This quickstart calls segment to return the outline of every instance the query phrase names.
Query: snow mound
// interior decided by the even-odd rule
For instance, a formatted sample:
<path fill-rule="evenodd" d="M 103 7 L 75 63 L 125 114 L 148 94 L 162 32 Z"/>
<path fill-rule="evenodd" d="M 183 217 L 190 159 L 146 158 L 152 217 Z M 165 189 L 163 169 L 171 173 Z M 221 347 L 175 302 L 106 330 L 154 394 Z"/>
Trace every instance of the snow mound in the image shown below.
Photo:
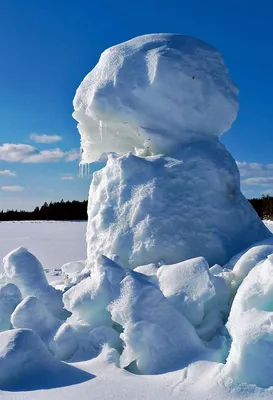
<path fill-rule="evenodd" d="M 33 296 L 28 296 L 17 306 L 13 313 L 11 317 L 11 321 L 14 328 L 26 328 L 30 329 L 39 335 L 43 341 L 47 343 L 49 339 L 55 332 L 58 329 L 62 322 L 51 314 L 43 303 L 37 298 Z"/>
<path fill-rule="evenodd" d="M 124 278 L 126 273 L 124 269 L 113 261 L 104 256 L 100 256 L 93 265 L 91 271 L 91 276 L 86 278 L 64 293 L 63 299 L 66 309 L 72 312 L 71 322 L 82 322 L 89 324 L 92 329 L 99 326 L 111 326 L 112 323 L 110 314 L 107 310 L 107 306 L 120 294 L 120 281 Z"/>
<path fill-rule="evenodd" d="M 7 280 L 17 285 L 24 297 L 28 296 L 32 296 L 36 297 L 44 303 L 50 312 L 58 318 L 65 318 L 69 314 L 63 309 L 62 292 L 49 285 L 46 278 L 42 265 L 36 257 L 26 249 L 21 247 L 9 253 L 3 260 L 5 273 L 4 276 Z"/>
<path fill-rule="evenodd" d="M 175 34 L 151 34 L 138 37 L 110 48 L 103 52 L 97 65 L 85 78 L 78 89 L 74 101 L 74 118 L 79 122 L 78 127 L 80 133 L 83 152 L 82 163 L 88 163 L 98 160 L 102 154 L 112 152 L 124 154 L 130 151 L 157 154 L 168 154 L 180 144 L 192 140 L 219 136 L 229 129 L 237 114 L 238 106 L 238 90 L 230 78 L 220 53 L 213 47 L 203 41 L 187 36 Z"/>
<path fill-rule="evenodd" d="M 11 328 L 11 324 L 10 319 L 13 312 L 16 307 L 20 302 L 22 298 L 20 291 L 17 286 L 11 283 L 8 283 L 0 287 L 0 331 L 3 331 L 8 330 Z"/>
<path fill-rule="evenodd" d="M 143 275 L 136 273 L 132 273 L 121 281 L 121 293 L 119 298 L 108 306 L 113 321 L 122 326 L 123 330 L 120 336 L 125 346 L 120 358 L 120 367 L 127 367 L 135 373 L 154 374 L 165 372 L 171 370 L 185 367 L 191 362 L 197 359 L 208 356 L 207 352 L 201 341 L 197 335 L 193 327 L 184 316 L 171 306 L 168 301 L 157 287 L 145 279 Z"/>
<path fill-rule="evenodd" d="M 172 265 L 166 265 L 159 268 L 157 274 L 160 289 L 164 295 L 175 308 L 182 313 L 195 328 L 197 333 L 203 340 L 208 341 L 212 340 L 216 333 L 221 331 L 224 325 L 228 311 L 227 305 L 230 293 L 229 288 L 223 278 L 213 276 L 206 261 L 203 257 L 200 257 Z"/>
<path fill-rule="evenodd" d="M 16 329 L 0 333 L 0 388 L 3 390 L 12 390 L 12 391 L 48 388 L 68 385 L 82 382 L 92 378 L 92 375 L 79 370 L 73 367 L 64 364 L 56 360 L 49 352 L 39 336 L 30 330 L 26 329 Z"/>
<path fill-rule="evenodd" d="M 195 326 L 197 326 L 201 323 L 204 316 L 206 304 L 215 296 L 215 289 L 209 271 L 209 267 L 205 259 L 201 257 L 197 258 L 173 265 L 166 265 L 159 268 L 158 273 L 159 287 L 166 298 L 168 298 L 171 303 Z"/>
<path fill-rule="evenodd" d="M 272 370 L 273 360 L 273 283 L 272 279 L 273 273 L 273 256 L 271 253 L 265 261 L 258 263 L 249 273 L 240 286 L 234 299 L 230 313 L 227 325 L 228 330 L 232 338 L 232 343 L 230 351 L 224 371 L 227 375 L 232 376 L 236 382 L 244 382 L 254 384 L 261 387 L 268 387 L 273 385 L 273 374 Z"/>
<path fill-rule="evenodd" d="M 202 141 L 183 147 L 174 157 L 154 156 L 143 158 L 130 154 L 118 157 L 110 156 L 106 167 L 94 174 L 89 193 L 87 239 L 88 258 L 91 262 L 101 253 L 111 258 L 115 253 L 119 258 L 121 265 L 132 268 L 151 263 L 159 264 L 173 264 L 195 257 L 204 256 L 211 266 L 216 263 L 223 265 L 235 254 L 257 241 L 271 235 L 240 191 L 240 176 L 235 162 L 220 142 Z"/>

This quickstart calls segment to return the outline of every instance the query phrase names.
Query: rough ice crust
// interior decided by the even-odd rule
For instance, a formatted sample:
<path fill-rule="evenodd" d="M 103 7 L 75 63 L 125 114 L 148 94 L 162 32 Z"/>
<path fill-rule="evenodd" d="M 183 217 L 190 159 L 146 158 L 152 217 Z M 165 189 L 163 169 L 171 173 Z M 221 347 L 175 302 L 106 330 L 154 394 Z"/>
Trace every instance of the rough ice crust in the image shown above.
<path fill-rule="evenodd" d="M 238 106 L 238 89 L 229 77 L 227 69 L 220 54 L 215 48 L 200 40 L 187 36 L 175 34 L 151 34 L 139 37 L 112 47 L 103 52 L 97 65 L 85 78 L 77 90 L 74 100 L 74 118 L 79 122 L 78 127 L 83 151 L 82 162 L 89 163 L 98 160 L 103 153 L 114 152 L 118 154 L 125 154 L 129 151 L 146 154 L 169 154 L 180 145 L 193 139 L 216 138 L 229 129 L 237 114 Z"/>
<path fill-rule="evenodd" d="M 173 158 L 161 156 L 139 157 L 130 153 L 121 157 L 110 156 L 106 167 L 94 174 L 89 193 L 87 239 L 88 259 L 93 260 L 101 253 L 111 258 L 113 254 L 118 255 L 120 264 L 132 268 L 151 263 L 172 264 L 203 255 L 211 266 L 216 263 L 223 265 L 235 254 L 257 241 L 269 236 L 269 232 L 240 191 L 239 173 L 235 162 L 220 142 L 207 140 L 193 143 L 184 147 Z"/>

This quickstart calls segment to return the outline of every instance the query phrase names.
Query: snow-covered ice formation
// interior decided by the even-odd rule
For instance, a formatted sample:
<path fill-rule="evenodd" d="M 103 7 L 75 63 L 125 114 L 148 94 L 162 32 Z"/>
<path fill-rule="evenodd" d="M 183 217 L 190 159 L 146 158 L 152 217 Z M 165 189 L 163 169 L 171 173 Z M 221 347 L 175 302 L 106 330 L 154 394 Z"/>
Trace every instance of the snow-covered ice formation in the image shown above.
<path fill-rule="evenodd" d="M 82 152 L 82 163 L 90 163 L 101 158 L 102 154 L 110 153 L 106 167 L 94 174 L 89 194 L 87 242 L 90 261 L 100 253 L 110 257 L 117 255 L 121 264 L 132 268 L 150 263 L 171 264 L 199 256 L 205 257 L 211 266 L 216 263 L 224 264 L 235 254 L 257 241 L 267 237 L 269 233 L 240 191 L 240 178 L 236 163 L 219 140 L 219 136 L 229 128 L 236 117 L 238 108 L 238 90 L 230 78 L 220 53 L 213 47 L 199 40 L 181 35 L 160 34 L 142 36 L 110 48 L 103 53 L 97 65 L 86 77 L 78 88 L 74 101 L 74 117 L 79 121 L 78 128 L 81 135 Z"/>
<path fill-rule="evenodd" d="M 29 296 L 35 296 L 43 302 L 51 313 L 57 317 L 67 317 L 67 312 L 63 309 L 62 292 L 49 285 L 42 266 L 38 259 L 26 249 L 21 247 L 14 250 L 7 255 L 3 260 L 4 266 L 4 277 L 9 281 L 17 285 L 24 297 Z"/>
<path fill-rule="evenodd" d="M 133 273 L 125 277 L 121 283 L 121 295 L 108 308 L 114 321 L 124 328 L 120 336 L 124 344 L 124 349 L 120 358 L 120 363 L 121 367 L 129 367 L 133 372 L 148 374 L 160 373 L 181 368 L 198 359 L 202 359 L 208 357 L 207 351 L 192 326 L 183 315 L 173 308 L 158 288 L 152 284 L 139 274 Z"/>
<path fill-rule="evenodd" d="M 46 306 L 37 297 L 31 296 L 26 296 L 17 306 L 13 312 L 11 316 L 11 322 L 14 328 L 25 328 L 30 329 L 34 332 L 38 334 L 42 340 L 46 342 L 50 339 L 52 334 L 58 329 L 62 322 L 51 314 L 48 310 Z"/>
<path fill-rule="evenodd" d="M 0 341 L 0 389 L 29 390 L 29 382 L 35 382 L 34 389 L 78 383 L 91 378 L 84 370 L 99 364 L 126 369 L 119 374 L 124 383 L 132 374 L 162 374 L 166 382 L 176 369 L 177 379 L 166 399 L 174 398 L 176 392 L 191 386 L 197 387 L 214 379 L 218 386 L 225 390 L 257 393 L 256 389 L 273 386 L 272 349 L 273 243 L 272 236 L 241 193 L 239 174 L 235 161 L 218 139 L 229 128 L 236 117 L 238 106 L 238 90 L 229 77 L 221 56 L 216 49 L 199 40 L 179 35 L 159 34 L 143 36 L 113 47 L 103 53 L 98 64 L 82 82 L 74 100 L 74 117 L 78 120 L 83 152 L 82 163 L 90 163 L 109 155 L 106 166 L 94 174 L 89 196 L 87 238 L 88 260 L 65 263 L 62 268 L 63 282 L 58 285 L 63 290 L 57 290 L 48 283 L 41 264 L 33 254 L 21 246 L 4 257 L 4 272 L 0 278 Z M 101 390 L 95 390 L 91 397 L 101 395 Z M 217 395 L 208 398 L 224 398 Z M 203 398 L 198 393 L 194 398 Z"/>
<path fill-rule="evenodd" d="M 85 78 L 78 89 L 74 101 L 74 118 L 79 121 L 78 127 L 80 132 L 83 152 L 83 162 L 88 163 L 98 160 L 103 153 L 112 152 L 123 154 L 132 151 L 156 154 L 172 154 L 181 143 L 213 137 L 218 137 L 229 128 L 236 117 L 238 108 L 238 89 L 229 77 L 221 56 L 217 50 L 203 41 L 183 35 L 165 34 L 153 34 L 142 36 L 112 47 L 103 52 L 97 65 Z"/>

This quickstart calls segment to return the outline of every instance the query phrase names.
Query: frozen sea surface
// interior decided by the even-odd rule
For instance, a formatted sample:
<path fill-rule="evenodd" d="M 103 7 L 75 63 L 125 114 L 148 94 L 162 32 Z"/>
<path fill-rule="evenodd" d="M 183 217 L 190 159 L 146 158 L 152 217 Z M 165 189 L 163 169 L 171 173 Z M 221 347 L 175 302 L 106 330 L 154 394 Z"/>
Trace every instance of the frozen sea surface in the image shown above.
<path fill-rule="evenodd" d="M 86 221 L 67 221 L 63 222 L 55 221 L 8 221 L 0 223 L 0 259 L 2 260 L 5 255 L 16 248 L 21 246 L 25 247 L 39 259 L 44 268 L 49 282 L 58 278 L 59 270 L 63 264 L 75 260 L 82 260 L 86 259 L 86 243 L 85 239 L 86 229 Z M 2 266 L 0 263 L 0 274 L 2 271 Z"/>

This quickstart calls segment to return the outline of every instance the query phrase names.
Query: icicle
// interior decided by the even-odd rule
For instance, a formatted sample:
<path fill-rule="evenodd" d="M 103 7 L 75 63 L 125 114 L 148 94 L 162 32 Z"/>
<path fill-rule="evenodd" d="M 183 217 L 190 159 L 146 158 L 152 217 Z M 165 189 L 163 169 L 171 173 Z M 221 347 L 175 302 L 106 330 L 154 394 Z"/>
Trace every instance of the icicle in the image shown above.
<path fill-rule="evenodd" d="M 79 167 L 79 176 L 82 180 L 83 176 L 83 166 L 80 162 Z"/>
<path fill-rule="evenodd" d="M 103 124 L 102 120 L 100 120 L 99 127 L 101 141 L 102 143 L 103 135 Z"/>

